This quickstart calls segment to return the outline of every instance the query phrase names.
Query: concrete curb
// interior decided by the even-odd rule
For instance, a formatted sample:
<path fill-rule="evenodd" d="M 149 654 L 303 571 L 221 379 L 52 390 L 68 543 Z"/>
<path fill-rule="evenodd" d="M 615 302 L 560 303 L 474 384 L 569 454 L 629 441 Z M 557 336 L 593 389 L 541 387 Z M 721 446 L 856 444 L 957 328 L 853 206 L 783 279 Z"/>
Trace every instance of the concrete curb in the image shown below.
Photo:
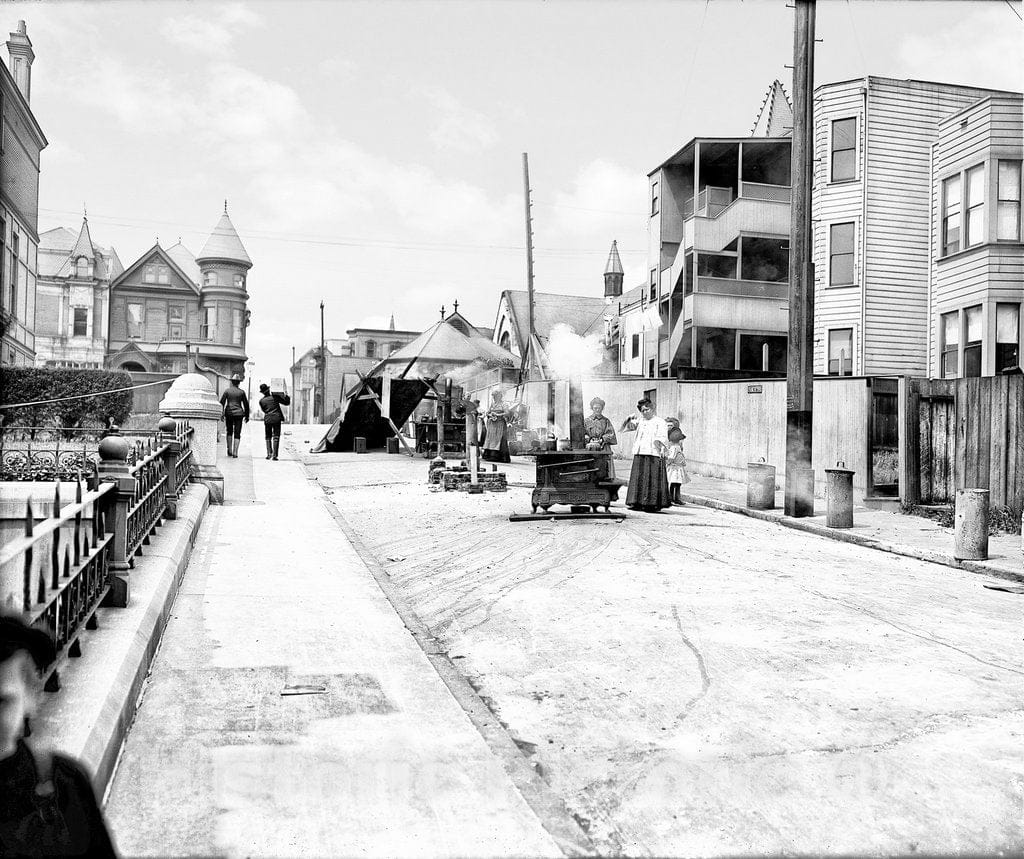
<path fill-rule="evenodd" d="M 864 546 L 893 554 L 909 557 L 972 572 L 980 573 L 1024 584 L 1024 572 L 991 561 L 985 562 L 967 560 L 959 561 L 949 554 L 889 542 L 839 529 L 835 529 L 815 522 L 788 517 L 778 512 L 758 510 L 708 497 L 682 492 L 680 496 L 685 502 L 747 516 L 838 541 Z"/>
<path fill-rule="evenodd" d="M 209 491 L 204 485 L 192 484 L 178 501 L 177 519 L 163 523 L 130 572 L 130 599 L 127 608 L 100 608 L 97 612 L 98 628 L 82 633 L 82 655 L 61 676 L 61 689 L 55 695 L 44 698 L 33 724 L 33 742 L 77 759 L 91 773 L 95 791 L 102 797 L 114 773 L 120 750 L 131 724 L 179 586 L 190 559 L 202 518 L 209 504 Z"/>
<path fill-rule="evenodd" d="M 460 672 L 417 616 L 409 603 L 391 581 L 387 573 L 354 530 L 337 506 L 325 492 L 323 499 L 328 511 L 351 544 L 410 633 L 450 692 L 484 740 L 490 750 L 500 761 L 517 790 L 564 855 L 572 857 L 597 855 L 594 844 L 570 813 L 564 802 L 541 777 L 529 762 L 508 732 L 470 683 Z"/>

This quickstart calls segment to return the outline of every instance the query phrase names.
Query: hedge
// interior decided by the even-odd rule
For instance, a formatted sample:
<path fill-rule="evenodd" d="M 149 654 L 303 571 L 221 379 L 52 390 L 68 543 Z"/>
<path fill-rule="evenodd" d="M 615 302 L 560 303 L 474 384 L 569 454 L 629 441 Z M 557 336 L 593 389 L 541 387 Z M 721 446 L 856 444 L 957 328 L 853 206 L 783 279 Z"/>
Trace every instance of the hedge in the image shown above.
<path fill-rule="evenodd" d="M 52 426 L 57 422 L 66 427 L 106 426 L 112 421 L 117 424 L 123 423 L 131 413 L 132 391 L 103 394 L 99 392 L 129 387 L 134 383 L 127 372 L 85 369 L 50 369 L 14 366 L 0 367 L 0 404 L 30 402 L 87 394 L 97 394 L 89 397 L 39 405 L 0 410 L 5 425 L 39 426 Z"/>

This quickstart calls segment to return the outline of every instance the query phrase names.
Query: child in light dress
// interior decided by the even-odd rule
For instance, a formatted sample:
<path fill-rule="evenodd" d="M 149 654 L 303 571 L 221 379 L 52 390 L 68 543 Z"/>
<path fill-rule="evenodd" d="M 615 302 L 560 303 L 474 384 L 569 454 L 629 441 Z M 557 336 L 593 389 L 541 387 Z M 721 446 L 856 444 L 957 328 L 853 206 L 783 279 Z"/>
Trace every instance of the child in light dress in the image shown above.
<path fill-rule="evenodd" d="M 686 459 L 682 449 L 682 442 L 686 437 L 677 426 L 670 429 L 668 436 L 669 443 L 665 451 L 666 469 L 670 492 L 670 501 L 675 506 L 684 506 L 680 496 L 682 484 L 689 483 L 690 479 L 686 471 Z"/>

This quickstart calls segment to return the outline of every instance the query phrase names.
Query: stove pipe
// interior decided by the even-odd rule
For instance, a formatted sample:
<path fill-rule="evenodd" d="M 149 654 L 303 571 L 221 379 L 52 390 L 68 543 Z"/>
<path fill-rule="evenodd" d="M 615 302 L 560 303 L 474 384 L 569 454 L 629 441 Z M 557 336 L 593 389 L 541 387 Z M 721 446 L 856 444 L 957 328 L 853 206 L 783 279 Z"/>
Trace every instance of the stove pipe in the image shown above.
<path fill-rule="evenodd" d="M 570 446 L 572 450 L 585 450 L 584 432 L 584 415 L 582 381 L 579 376 L 574 376 L 569 379 L 568 389 L 569 393 L 569 426 Z"/>

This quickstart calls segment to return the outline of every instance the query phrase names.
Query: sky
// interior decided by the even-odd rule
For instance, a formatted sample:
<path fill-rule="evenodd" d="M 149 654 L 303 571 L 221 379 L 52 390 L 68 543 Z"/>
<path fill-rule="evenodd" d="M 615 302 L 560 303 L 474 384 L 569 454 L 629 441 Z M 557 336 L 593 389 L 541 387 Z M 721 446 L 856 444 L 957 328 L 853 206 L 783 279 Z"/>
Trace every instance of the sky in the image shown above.
<path fill-rule="evenodd" d="M 319 342 L 319 303 L 325 302 L 326 336 L 339 339 L 351 326 L 384 326 L 393 313 L 398 329 L 425 330 L 454 302 L 474 325 L 493 326 L 502 289 L 526 289 L 525 214 L 521 153 L 529 153 L 535 251 L 535 287 L 540 292 L 601 296 L 603 269 L 612 240 L 618 240 L 628 288 L 643 281 L 646 268 L 647 174 L 692 137 L 748 135 L 767 90 L 777 77 L 791 94 L 793 10 L 782 0 L 504 0 L 417 0 L 241 2 L 96 0 L 92 2 L 8 2 L 1 5 L 0 33 L 24 19 L 35 49 L 31 104 L 49 142 L 42 155 L 39 228 L 78 227 L 86 208 L 94 242 L 115 248 L 126 267 L 158 240 L 166 248 L 180 240 L 197 254 L 228 200 L 229 214 L 255 264 L 248 277 L 252 321 L 246 340 L 256 379 L 287 375 L 293 347 L 299 355 Z M 871 75 L 1024 90 L 1020 0 L 852 0 L 818 0 L 815 80 L 817 84 Z"/>

